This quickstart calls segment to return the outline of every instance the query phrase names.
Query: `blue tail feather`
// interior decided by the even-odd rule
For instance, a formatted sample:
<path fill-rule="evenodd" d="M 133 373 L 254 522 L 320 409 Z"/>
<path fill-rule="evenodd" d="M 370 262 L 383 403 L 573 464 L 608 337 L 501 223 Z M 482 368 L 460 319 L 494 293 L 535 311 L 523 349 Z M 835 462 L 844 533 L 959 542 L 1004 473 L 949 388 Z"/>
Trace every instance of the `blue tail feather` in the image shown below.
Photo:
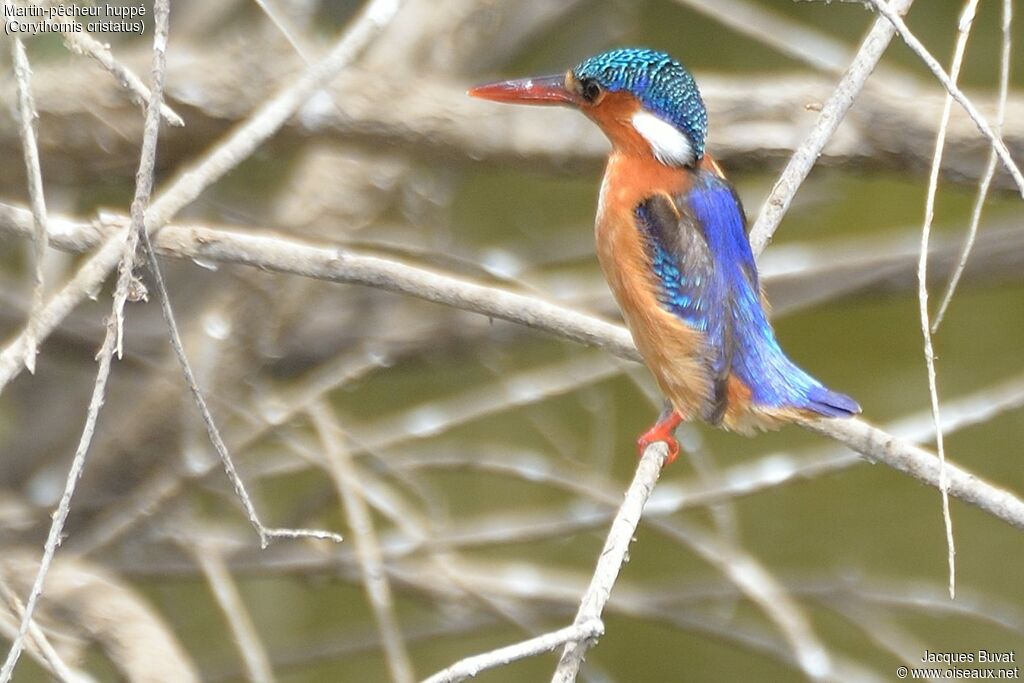
<path fill-rule="evenodd" d="M 842 418 L 851 417 L 861 412 L 861 408 L 857 402 L 847 395 L 830 390 L 822 386 L 818 386 L 811 389 L 808 393 L 808 403 L 807 408 L 824 416 Z"/>
<path fill-rule="evenodd" d="M 762 305 L 755 261 L 744 229 L 745 223 L 738 198 L 727 182 L 709 173 L 701 173 L 685 200 L 700 226 L 715 265 L 706 293 L 712 301 L 704 330 L 712 347 L 723 350 L 719 362 L 728 363 L 730 369 L 750 390 L 753 405 L 767 408 L 794 408 L 808 410 L 828 417 L 849 417 L 860 412 L 858 404 L 846 395 L 829 390 L 790 360 L 781 349 Z"/>

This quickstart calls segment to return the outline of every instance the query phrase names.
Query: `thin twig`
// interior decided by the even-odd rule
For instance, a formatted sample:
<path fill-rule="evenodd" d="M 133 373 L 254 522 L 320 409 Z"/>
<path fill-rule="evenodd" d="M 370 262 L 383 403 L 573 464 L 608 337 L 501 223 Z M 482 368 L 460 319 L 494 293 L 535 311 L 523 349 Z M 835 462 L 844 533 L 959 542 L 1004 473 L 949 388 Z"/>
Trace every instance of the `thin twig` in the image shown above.
<path fill-rule="evenodd" d="M 41 560 L 26 603 L 23 618 L 0 673 L 0 683 L 9 683 L 19 658 L 51 564 L 62 539 L 73 495 L 83 470 L 104 396 L 119 331 L 118 321 L 122 315 L 131 266 L 124 263 L 113 298 L 112 313 L 107 322 L 105 338 L 99 353 L 99 366 L 83 430 L 65 484 L 58 508 L 53 517 Z M 134 198 L 132 204 L 133 223 L 130 232 L 141 232 L 143 213 L 148 202 L 155 165 L 156 142 L 159 131 L 159 103 L 162 99 L 163 81 L 168 30 L 169 0 L 154 0 L 154 36 L 152 66 L 153 90 L 147 109 L 147 114 Z M 132 254 L 125 253 L 125 258 L 133 258 Z"/>
<path fill-rule="evenodd" d="M 342 536 L 325 530 L 309 529 L 275 528 L 268 527 L 260 520 L 259 515 L 209 409 L 184 350 L 161 270 L 147 232 L 140 230 L 148 265 L 154 279 L 164 319 L 169 331 L 170 341 L 190 391 L 204 423 L 211 443 L 218 454 L 219 458 L 251 525 L 258 534 L 261 547 L 266 548 L 271 541 L 278 539 L 312 538 L 342 542 Z"/>
<path fill-rule="evenodd" d="M 640 361 L 639 354 L 626 328 L 540 298 L 480 284 L 461 278 L 353 251 L 313 245 L 277 236 L 273 237 L 197 227 L 166 226 L 157 237 L 162 253 L 184 258 L 250 265 L 269 271 L 294 274 L 333 282 L 356 283 L 404 294 L 528 326 L 568 340 L 599 348 L 624 359 Z M 851 447 L 870 460 L 882 462 L 932 486 L 938 488 L 937 458 L 931 453 L 858 419 L 834 420 L 823 418 L 802 423 L 807 427 Z M 952 464 L 950 468 L 950 494 L 1024 530 L 1024 501 Z"/>
<path fill-rule="evenodd" d="M 624 500 L 612 523 L 589 586 L 582 599 L 574 624 L 578 626 L 599 619 L 608 600 L 620 570 L 625 561 L 644 507 L 654 489 L 668 454 L 667 446 L 662 442 L 655 442 L 645 449 Z M 565 646 L 551 683 L 568 683 L 575 681 L 587 650 L 593 645 L 594 641 L 592 637 L 568 642 Z"/>
<path fill-rule="evenodd" d="M 318 401 L 308 412 L 323 445 L 324 455 L 337 487 L 349 526 L 354 536 L 356 551 L 365 590 L 376 620 L 392 680 L 398 683 L 412 683 L 416 678 L 396 614 L 390 584 L 387 577 L 371 514 L 364 498 L 358 476 L 351 460 L 351 455 L 339 440 L 337 422 L 325 401 Z"/>
<path fill-rule="evenodd" d="M 762 205 L 756 221 L 749 232 L 751 247 L 755 256 L 760 255 L 771 241 L 773 235 L 783 219 L 799 188 L 814 166 L 822 151 L 837 129 L 866 83 L 894 36 L 895 28 L 883 18 L 879 17 L 862 43 L 853 61 L 822 108 L 814 127 L 795 152 Z M 895 0 L 894 8 L 901 13 L 909 9 L 914 0 Z"/>
<path fill-rule="evenodd" d="M 34 373 L 40 322 L 39 317 L 43 307 L 44 277 L 43 265 L 49 233 L 47 215 L 35 128 L 36 112 L 32 96 L 31 67 L 21 38 L 15 36 L 12 41 L 12 50 L 18 97 L 19 131 L 28 181 L 28 188 L 34 223 L 34 283 L 32 301 L 26 333 L 26 339 L 23 363 L 30 373 Z M 4 1 L 5 10 L 15 8 L 12 2 Z"/>
<path fill-rule="evenodd" d="M 34 620 L 30 626 L 29 633 L 32 643 L 38 650 L 38 655 L 30 648 L 30 655 L 35 654 L 52 675 L 63 683 L 91 683 L 91 678 L 79 672 L 73 672 L 50 642 L 45 633 Z M 0 579 L 0 597 L 7 605 L 16 620 L 23 618 L 24 612 L 24 607 L 12 588 L 4 580 Z"/>
<path fill-rule="evenodd" d="M 568 642 L 587 642 L 599 637 L 604 633 L 604 626 L 600 619 L 594 619 L 582 623 L 576 624 L 517 643 L 463 659 L 449 667 L 429 677 L 422 683 L 455 683 L 474 677 L 482 671 L 506 665 L 519 660 L 548 652 Z"/>
<path fill-rule="evenodd" d="M 928 306 L 927 271 L 929 242 L 944 146 L 953 102 L 952 96 L 947 93 L 936 139 L 928 186 L 918 265 L 918 295 L 920 323 L 922 333 L 932 415 L 936 430 L 935 437 L 939 461 L 939 484 L 948 553 L 949 582 L 948 586 L 951 599 L 955 597 L 955 546 L 949 502 L 944 441 L 942 429 L 935 362 Z M 953 84 L 957 81 L 977 7 L 978 0 L 967 0 L 958 23 L 958 32 L 950 72 Z"/>
<path fill-rule="evenodd" d="M 937 333 L 965 269 L 977 237 L 982 211 L 994 177 L 998 159 L 995 149 L 991 149 L 985 172 L 979 186 L 971 217 L 971 223 L 958 260 L 944 294 L 932 325 L 932 334 Z M 994 130 L 1001 134 L 1005 118 L 1009 87 L 1010 62 L 1011 50 L 1012 0 L 1004 0 L 1002 18 L 1002 46 L 998 102 Z"/>
<path fill-rule="evenodd" d="M 113 76 L 120 85 L 135 94 L 145 106 L 150 101 L 151 91 L 134 72 L 115 58 L 108 46 L 97 40 L 85 30 L 81 23 L 73 17 L 62 17 L 62 21 L 72 23 L 77 26 L 76 31 L 62 31 L 65 46 L 71 51 L 91 57 Z M 171 125 L 179 127 L 186 125 L 184 121 L 166 102 L 160 102 L 160 111 L 166 121 Z"/>
<path fill-rule="evenodd" d="M 183 540 L 182 545 L 189 549 L 207 582 L 219 608 L 223 614 L 237 646 L 247 673 L 248 680 L 254 683 L 272 683 L 275 679 L 269 658 L 232 575 L 220 551 L 212 541 L 195 543 L 194 539 Z"/>
<path fill-rule="evenodd" d="M 678 4 L 686 6 L 709 17 L 739 34 L 757 41 L 784 55 L 827 73 L 841 74 L 852 59 L 848 48 L 841 42 L 807 25 L 801 24 L 763 6 L 746 0 L 675 0 Z"/>
<path fill-rule="evenodd" d="M 356 18 L 325 59 L 309 69 L 291 85 L 269 101 L 191 168 L 184 170 L 146 211 L 146 231 L 152 233 L 167 223 L 177 212 L 197 198 L 205 189 L 247 158 L 281 127 L 311 95 L 338 74 L 392 18 L 398 10 L 401 0 L 372 0 Z M 119 239 L 109 241 L 88 260 L 65 287 L 47 303 L 40 315 L 39 341 L 48 336 L 72 309 L 86 297 L 98 289 L 107 275 L 119 262 L 122 244 Z M 22 333 L 9 343 L 0 354 L 0 391 L 19 373 L 26 343 L 26 335 Z"/>
<path fill-rule="evenodd" d="M 1024 198 L 1024 175 L 1012 158 L 1009 151 L 1000 135 L 995 132 L 982 114 L 958 87 L 952 78 L 944 71 L 939 63 L 909 29 L 901 17 L 898 9 L 884 0 L 869 0 L 879 13 L 890 21 L 910 49 L 920 58 L 946 89 L 949 94 L 964 110 L 975 124 L 978 129 L 989 141 L 1001 160 L 1004 167 L 1012 177 L 1020 193 Z"/>
<path fill-rule="evenodd" d="M 669 539 L 689 549 L 722 572 L 745 595 L 751 599 L 778 628 L 790 646 L 796 665 L 812 680 L 829 679 L 836 671 L 831 657 L 814 632 L 810 622 L 782 585 L 754 558 L 740 549 L 679 520 L 650 519 L 657 505 L 651 500 L 646 508 L 648 526 Z M 467 467 L 475 471 L 517 477 L 529 482 L 540 483 L 570 492 L 601 504 L 619 516 L 621 512 L 613 484 L 585 480 L 547 468 L 518 463 L 507 457 L 486 461 L 476 455 L 460 460 L 447 456 L 439 460 L 432 458 L 422 461 L 425 466 L 445 466 Z M 661 517 L 667 512 L 658 508 L 656 517 Z"/>
<path fill-rule="evenodd" d="M 289 21 L 271 4 L 270 0 L 253 0 L 300 57 L 307 66 L 311 64 L 313 60 L 312 53 L 300 40 L 291 26 Z"/>

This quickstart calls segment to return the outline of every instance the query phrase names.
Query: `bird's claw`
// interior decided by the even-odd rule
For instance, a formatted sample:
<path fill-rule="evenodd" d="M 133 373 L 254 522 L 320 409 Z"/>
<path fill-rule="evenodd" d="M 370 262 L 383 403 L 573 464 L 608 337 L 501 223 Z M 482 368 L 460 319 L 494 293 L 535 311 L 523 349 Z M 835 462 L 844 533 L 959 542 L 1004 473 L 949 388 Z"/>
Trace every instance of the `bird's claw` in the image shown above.
<path fill-rule="evenodd" d="M 639 437 L 637 441 L 637 446 L 638 456 L 642 457 L 648 446 L 656 442 L 662 442 L 666 444 L 668 448 L 668 454 L 664 463 L 666 466 L 674 462 L 678 456 L 680 449 L 677 440 L 672 436 L 664 431 L 666 430 L 659 429 L 659 425 L 656 425 Z"/>
<path fill-rule="evenodd" d="M 638 438 L 637 443 L 638 453 L 641 457 L 648 446 L 653 443 L 659 441 L 664 442 L 668 448 L 668 454 L 664 465 L 668 465 L 675 461 L 680 451 L 678 443 L 674 437 L 674 432 L 682 420 L 682 415 L 674 410 L 666 414 L 663 414 L 656 424 Z"/>

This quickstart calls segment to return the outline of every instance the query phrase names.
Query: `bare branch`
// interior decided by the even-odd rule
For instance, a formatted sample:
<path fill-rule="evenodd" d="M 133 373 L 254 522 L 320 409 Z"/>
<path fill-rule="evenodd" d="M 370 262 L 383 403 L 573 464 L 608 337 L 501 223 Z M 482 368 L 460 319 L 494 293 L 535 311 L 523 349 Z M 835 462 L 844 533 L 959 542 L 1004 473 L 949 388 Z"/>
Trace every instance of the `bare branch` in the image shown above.
<path fill-rule="evenodd" d="M 993 131 L 987 120 L 959 88 L 949 74 L 945 73 L 938 61 L 931 55 L 920 41 L 910 31 L 900 16 L 899 5 L 894 6 L 883 0 L 869 0 L 879 13 L 890 21 L 910 49 L 917 54 L 943 85 L 949 94 L 967 113 L 984 136 L 988 138 L 1006 170 L 1010 173 L 1020 193 L 1024 198 L 1024 175 L 1012 158 L 1010 153 L 1000 135 Z"/>
<path fill-rule="evenodd" d="M 64 17 L 65 21 L 77 25 L 78 31 L 62 31 L 65 46 L 71 51 L 91 57 L 112 75 L 119 84 L 136 95 L 145 106 L 151 100 L 151 91 L 134 72 L 115 58 L 108 46 L 93 38 L 75 17 Z M 185 125 L 184 120 L 165 102 L 160 102 L 160 111 L 165 120 L 171 125 L 181 127 Z"/>
<path fill-rule="evenodd" d="M 601 636 L 605 630 L 603 624 L 598 618 L 580 624 L 576 624 L 511 645 L 464 659 L 426 679 L 423 683 L 455 683 L 474 677 L 482 671 L 506 665 L 525 658 L 542 654 L 568 642 L 588 642 Z"/>
<path fill-rule="evenodd" d="M 875 22 L 846 72 L 823 107 L 813 129 L 793 155 L 760 209 L 757 219 L 749 232 L 750 243 L 755 257 L 760 255 L 771 241 L 773 235 L 783 219 L 799 188 L 816 163 L 824 148 L 835 132 L 858 96 L 895 34 L 895 28 L 880 16 Z M 906 12 L 914 0 L 895 0 L 896 11 Z"/>
<path fill-rule="evenodd" d="M 28 181 L 28 188 L 34 223 L 34 240 L 35 280 L 32 303 L 27 327 L 23 362 L 30 373 L 34 373 L 40 323 L 39 318 L 43 304 L 43 291 L 44 285 L 43 262 L 46 251 L 48 236 L 47 215 L 35 128 L 36 113 L 32 95 L 31 68 L 24 46 L 20 38 L 16 36 L 12 40 L 12 50 L 18 95 L 19 131 Z M 5 0 L 4 4 L 5 10 L 14 7 L 13 3 Z"/>
<path fill-rule="evenodd" d="M 335 282 L 356 283 L 400 293 L 528 326 L 562 338 L 602 349 L 621 358 L 638 361 L 640 357 L 627 330 L 621 326 L 536 297 L 475 283 L 466 279 L 399 263 L 388 259 L 330 247 L 316 246 L 282 237 L 274 237 L 196 227 L 167 226 L 158 236 L 157 243 L 165 253 L 184 258 L 250 265 L 270 271 L 288 273 Z M 857 419 L 833 421 L 823 419 L 805 423 L 810 429 L 829 436 L 861 453 L 869 459 L 882 462 L 938 488 L 937 458 L 926 451 Z M 950 468 L 951 493 L 1018 528 L 1024 529 L 1024 501 L 952 464 Z"/>
<path fill-rule="evenodd" d="M 401 79 L 380 79 L 378 71 L 353 66 L 323 87 L 329 96 L 313 98 L 281 127 L 282 139 L 298 147 L 320 147 L 327 143 L 376 149 L 385 146 L 416 158 L 466 165 L 483 159 L 557 174 L 582 168 L 597 173 L 608 145 L 594 126 L 569 111 L 500 108 L 465 97 L 466 82 L 431 73 L 417 74 L 417 88 L 407 88 Z M 717 159 L 734 169 L 781 165 L 790 158 L 817 115 L 811 112 L 832 93 L 836 83 L 817 75 L 782 73 L 771 78 L 698 73 L 711 121 L 710 148 Z M 194 149 L 213 148 L 227 126 L 243 124 L 254 112 L 294 82 L 293 72 L 306 70 L 290 48 L 272 45 L 258 65 L 244 46 L 227 41 L 172 64 L 168 82 L 187 84 L 180 95 L 190 106 L 188 128 L 163 131 L 168 167 L 185 167 Z M 114 81 L 84 82 L 67 66 L 39 65 L 33 82 L 37 108 L 48 125 L 47 135 L 39 141 L 41 153 L 50 164 L 49 178 L 90 179 L 95 172 L 129 172 L 137 149 L 123 133 L 137 128 L 137 109 L 123 99 Z M 893 169 L 918 173 L 930 162 L 930 145 L 945 93 L 913 83 L 883 90 L 865 88 L 821 151 L 819 166 Z M 978 182 L 990 146 L 967 116 L 952 122 L 944 171 L 954 182 Z M 1024 147 L 1024 98 L 1010 94 L 1002 136 L 1018 156 Z M 1010 177 L 998 174 L 992 187 L 1003 190 L 1014 186 Z M 13 86 L 0 82 L 0 98 L 15 98 Z M 95 155 L 94 141 L 101 137 L 107 146 L 103 155 Z M 7 132 L 0 127 L 0 145 L 13 146 Z M 979 107 L 988 103 L 983 94 L 971 94 Z M 244 88 L 225 84 L 246 83 Z"/>
<path fill-rule="evenodd" d="M 246 607 L 244 601 L 220 551 L 212 541 L 196 543 L 194 539 L 187 539 L 182 544 L 194 558 L 208 584 L 233 636 L 248 674 L 248 679 L 254 683 L 272 683 L 275 679 L 268 656 Z"/>
<path fill-rule="evenodd" d="M 372 0 L 362 11 L 323 61 L 305 71 L 299 79 L 264 105 L 193 167 L 181 173 L 171 185 L 147 210 L 145 220 L 146 232 L 153 232 L 168 222 L 176 212 L 193 201 L 202 191 L 244 160 L 281 127 L 302 103 L 346 66 L 398 10 L 400 0 Z M 107 275 L 119 262 L 120 243 L 108 242 L 80 268 L 71 282 L 49 301 L 41 313 L 38 340 L 44 339 L 79 302 L 98 288 Z M 21 334 L 6 346 L 0 354 L 0 391 L 18 374 L 26 345 L 26 334 Z"/>
<path fill-rule="evenodd" d="M 43 630 L 33 620 L 28 631 L 32 642 L 28 653 L 36 656 L 39 662 L 45 666 L 50 674 L 63 683 L 92 683 L 92 678 L 81 672 L 72 671 L 52 645 Z M 19 621 L 24 617 L 24 607 L 13 590 L 1 576 L 0 578 L 0 597 L 7 605 L 12 615 Z"/>
<path fill-rule="evenodd" d="M 134 253 L 124 249 L 121 274 L 113 299 L 111 318 L 107 322 L 105 338 L 99 353 L 99 366 L 83 430 L 65 484 L 58 508 L 52 519 L 42 558 L 27 600 L 19 629 L 0 672 L 0 683 L 9 683 L 20 656 L 38 602 L 42 595 L 45 581 L 57 549 L 62 539 L 74 492 L 83 470 L 104 396 L 114 351 L 117 347 L 122 313 Z M 162 98 L 169 9 L 168 0 L 156 0 L 154 10 L 155 19 L 153 53 L 153 94 L 147 109 L 147 118 L 132 210 L 136 220 L 125 240 L 127 245 L 130 241 L 131 234 L 142 231 L 142 214 L 149 199 L 155 162 L 155 153 L 160 119 L 158 106 Z M 5 354 L 18 342 L 4 350 Z M 118 246 L 112 239 L 108 243 Z"/>
<path fill-rule="evenodd" d="M 645 449 L 632 482 L 626 492 L 625 498 L 612 523 L 589 586 L 583 597 L 574 624 L 579 627 L 599 619 L 627 555 L 644 508 L 656 484 L 668 453 L 667 445 L 662 442 L 655 442 Z M 593 636 L 568 642 L 564 649 L 551 683 L 569 683 L 576 680 L 586 652 L 594 643 Z"/>
<path fill-rule="evenodd" d="M 211 443 L 216 451 L 239 500 L 242 504 L 249 522 L 259 536 L 261 548 L 266 548 L 271 541 L 278 539 L 310 538 L 342 542 L 342 537 L 335 533 L 323 530 L 309 529 L 275 528 L 268 527 L 260 520 L 259 515 L 209 409 L 184 350 L 162 274 L 148 234 L 145 230 L 140 230 L 147 261 L 155 281 L 163 315 L 168 328 L 172 347 L 183 373 L 187 385 L 204 423 Z"/>
<path fill-rule="evenodd" d="M 936 333 L 943 319 L 966 267 L 977 237 L 982 211 L 994 177 L 998 159 L 995 149 L 992 149 L 978 190 L 971 217 L 971 223 L 958 260 L 949 281 L 932 325 L 932 332 Z M 1009 86 L 1012 14 L 1012 0 L 1004 0 L 1002 22 L 1002 46 L 999 85 L 999 96 L 994 130 L 1001 135 L 1005 118 Z"/>
<path fill-rule="evenodd" d="M 351 461 L 351 456 L 340 442 L 337 434 L 339 426 L 330 409 L 323 401 L 319 401 L 308 411 L 324 447 L 324 455 L 339 492 L 349 526 L 353 533 L 364 586 L 378 626 L 392 680 L 398 683 L 411 683 L 416 679 L 396 614 L 390 587 L 369 508 L 366 504 L 357 473 Z"/>
<path fill-rule="evenodd" d="M 852 57 L 849 50 L 844 44 L 813 28 L 788 19 L 780 13 L 768 9 L 761 5 L 745 0 L 675 0 L 679 4 L 686 6 L 711 18 L 739 34 L 754 39 L 788 57 L 798 60 L 818 70 L 828 73 L 842 74 Z"/>
<path fill-rule="evenodd" d="M 927 271 L 930 234 L 934 215 L 935 200 L 946 135 L 953 102 L 951 95 L 947 95 L 936 139 L 926 201 L 924 222 L 922 228 L 918 267 L 918 295 L 920 322 L 924 345 L 924 351 L 933 421 L 936 429 L 935 436 L 940 465 L 939 472 L 939 485 L 948 552 L 949 590 L 951 599 L 955 597 L 955 543 L 949 504 L 947 474 L 943 432 L 940 427 L 941 420 L 935 363 L 928 306 Z M 967 0 L 961 15 L 950 73 L 953 84 L 957 81 L 977 7 L 978 0 Z"/>

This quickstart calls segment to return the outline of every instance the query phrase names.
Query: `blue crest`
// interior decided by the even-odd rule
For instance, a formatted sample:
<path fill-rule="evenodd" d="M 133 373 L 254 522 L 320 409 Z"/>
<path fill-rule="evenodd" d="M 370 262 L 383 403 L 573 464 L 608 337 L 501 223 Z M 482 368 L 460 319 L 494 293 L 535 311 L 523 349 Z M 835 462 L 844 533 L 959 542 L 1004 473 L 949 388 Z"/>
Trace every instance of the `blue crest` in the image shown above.
<path fill-rule="evenodd" d="M 627 90 L 640 100 L 644 107 L 684 132 L 690 140 L 697 159 L 703 157 L 707 127 L 707 113 L 694 78 L 684 66 L 666 53 L 644 48 L 620 48 L 596 55 L 585 60 L 572 71 L 578 80 L 593 79 L 607 90 L 613 92 Z"/>

